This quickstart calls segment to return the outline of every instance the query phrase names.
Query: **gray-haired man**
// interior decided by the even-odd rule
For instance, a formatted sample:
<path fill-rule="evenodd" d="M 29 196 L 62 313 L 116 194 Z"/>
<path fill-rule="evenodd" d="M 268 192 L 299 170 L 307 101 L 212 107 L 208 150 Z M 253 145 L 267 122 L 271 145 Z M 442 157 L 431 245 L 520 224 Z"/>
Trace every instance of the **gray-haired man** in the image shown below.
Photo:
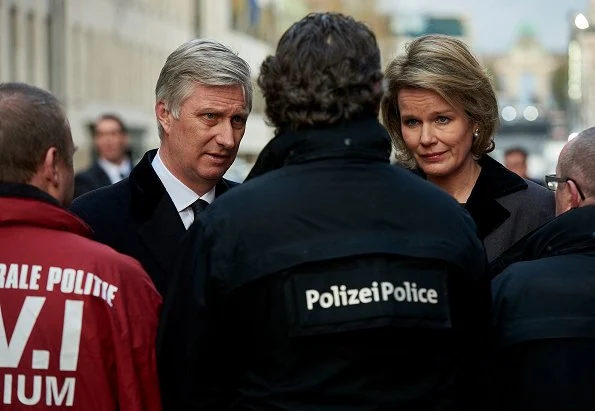
<path fill-rule="evenodd" d="M 222 178 L 235 159 L 245 128 L 246 121 L 251 109 L 252 89 L 249 66 L 245 61 L 221 44 L 211 41 L 196 39 L 183 44 L 168 57 L 157 82 L 155 110 L 161 143 L 159 149 L 149 151 L 132 171 L 129 178 L 76 199 L 71 210 L 82 217 L 95 231 L 95 239 L 139 260 L 150 276 L 161 294 L 165 296 L 170 279 L 173 262 L 180 240 L 201 209 L 235 184 Z"/>

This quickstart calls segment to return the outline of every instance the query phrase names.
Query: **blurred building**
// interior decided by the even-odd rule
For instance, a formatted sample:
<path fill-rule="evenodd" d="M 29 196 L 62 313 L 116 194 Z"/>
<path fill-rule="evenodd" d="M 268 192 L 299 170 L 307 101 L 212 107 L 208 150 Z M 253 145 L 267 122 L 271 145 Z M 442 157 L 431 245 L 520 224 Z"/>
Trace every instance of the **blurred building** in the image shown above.
<path fill-rule="evenodd" d="M 269 44 L 254 37 L 249 28 L 244 27 L 233 12 L 238 3 L 254 5 L 256 1 L 208 0 L 72 0 L 0 0 L 0 81 L 22 81 L 48 89 L 58 96 L 65 104 L 78 150 L 75 157 L 76 168 L 85 167 L 92 159 L 90 125 L 102 112 L 115 112 L 122 116 L 131 130 L 133 156 L 137 159 L 147 149 L 159 145 L 154 110 L 154 89 L 157 78 L 167 56 L 180 44 L 198 36 L 215 39 L 225 44 L 249 62 L 256 79 L 260 63 L 270 50 Z M 241 157 L 254 158 L 273 133 L 263 122 L 263 103 L 256 101 L 241 148 Z M 265 18 L 258 14 L 252 14 L 252 18 Z"/>
<path fill-rule="evenodd" d="M 394 15 L 391 21 L 391 28 L 397 39 L 396 48 L 397 53 L 403 53 L 406 45 L 411 41 L 417 37 L 432 34 L 441 34 L 456 37 L 473 48 L 473 39 L 468 17 L 464 15 L 452 14 L 407 13 L 402 12 Z"/>
<path fill-rule="evenodd" d="M 555 71 L 565 64 L 566 55 L 554 55 L 545 49 L 539 41 L 533 29 L 528 24 L 521 27 L 516 43 L 506 54 L 495 56 L 490 56 L 483 59 L 493 72 L 501 99 L 511 104 L 528 105 L 554 106 L 553 83 Z"/>
<path fill-rule="evenodd" d="M 577 13 L 570 16 L 571 38 L 569 42 L 568 55 L 568 90 L 571 131 L 576 132 L 588 127 L 595 126 L 595 0 L 589 0 L 588 9 L 583 13 Z"/>
<path fill-rule="evenodd" d="M 501 125 L 495 136 L 496 148 L 493 156 L 502 161 L 502 155 L 505 150 L 512 147 L 522 147 L 529 153 L 528 172 L 530 177 L 541 179 L 544 174 L 555 168 L 555 161 L 545 154 L 553 138 L 563 139 L 567 129 L 563 104 L 556 95 L 556 81 L 561 81 L 556 75 L 565 70 L 566 56 L 553 54 L 543 47 L 530 25 L 523 25 L 520 29 L 515 44 L 505 54 L 484 56 L 483 61 L 491 73 L 498 93 Z"/>
<path fill-rule="evenodd" d="M 76 168 L 84 167 L 91 159 L 91 138 L 89 126 L 101 112 L 116 112 L 122 116 L 131 129 L 133 156 L 139 157 L 146 147 L 156 145 L 158 140 L 153 108 L 155 83 L 166 56 L 178 45 L 192 37 L 194 28 L 194 3 L 188 0 L 177 0 L 174 7 L 169 3 L 157 1 L 109 0 L 5 0 L 0 3 L 0 80 L 28 82 L 50 90 L 64 102 L 78 149 L 75 159 Z"/>
<path fill-rule="evenodd" d="M 304 0 L 307 12 L 317 12 L 326 11 L 337 12 L 351 16 L 357 20 L 365 23 L 375 34 L 381 54 L 382 68 L 395 56 L 396 43 L 397 39 L 392 31 L 391 27 L 392 15 L 381 9 L 377 0 Z M 304 16 L 294 15 L 294 22 Z M 291 2 L 294 0 L 286 0 L 286 2 Z"/>

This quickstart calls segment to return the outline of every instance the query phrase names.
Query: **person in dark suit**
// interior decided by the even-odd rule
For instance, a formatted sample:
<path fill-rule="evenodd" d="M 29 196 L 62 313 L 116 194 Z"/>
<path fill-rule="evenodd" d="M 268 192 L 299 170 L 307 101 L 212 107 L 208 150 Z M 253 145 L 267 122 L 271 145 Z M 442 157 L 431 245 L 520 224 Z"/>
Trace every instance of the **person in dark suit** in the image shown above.
<path fill-rule="evenodd" d="M 97 161 L 92 164 L 89 168 L 75 175 L 75 187 L 74 198 L 98 188 L 110 185 L 120 181 L 129 175 L 132 166 L 130 157 L 128 155 L 128 141 L 129 141 L 127 128 L 121 118 L 113 114 L 103 114 L 98 118 L 93 127 L 93 143 L 98 155 Z"/>
<path fill-rule="evenodd" d="M 583 411 L 595 409 L 595 307 L 595 185 L 595 127 L 583 131 L 574 139 L 567 143 L 560 154 L 555 174 L 545 176 L 547 187 L 555 192 L 556 218 L 523 239 L 499 259 L 500 264 L 492 269 L 495 277 L 492 282 L 494 337 L 495 352 L 491 357 L 491 366 L 489 370 L 491 394 L 486 399 L 490 406 L 485 409 L 503 410 L 544 411 L 556 410 Z"/>
<path fill-rule="evenodd" d="M 210 206 L 184 239 L 194 244 L 171 284 L 160 327 L 162 378 L 171 384 L 163 393 L 164 410 L 318 410 L 475 410 L 476 357 L 486 349 L 490 315 L 489 279 L 485 273 L 485 254 L 471 217 L 448 194 L 404 169 L 390 166 L 391 139 L 376 117 L 383 92 L 380 53 L 374 33 L 353 18 L 335 13 L 313 13 L 296 22 L 281 36 L 275 53 L 264 60 L 258 79 L 269 123 L 275 127 L 276 135 L 263 149 L 247 181 Z M 421 291 L 419 300 L 412 290 L 409 286 Z"/>
<path fill-rule="evenodd" d="M 129 177 L 118 183 L 96 190 L 73 201 L 72 210 L 90 225 L 95 233 L 95 239 L 139 260 L 150 276 L 161 294 L 166 294 L 180 240 L 201 210 L 235 184 L 222 178 L 235 159 L 251 108 L 253 92 L 248 64 L 225 46 L 212 41 L 194 39 L 183 44 L 168 57 L 157 81 L 155 110 L 160 138 L 159 150 L 149 150 L 133 169 Z"/>

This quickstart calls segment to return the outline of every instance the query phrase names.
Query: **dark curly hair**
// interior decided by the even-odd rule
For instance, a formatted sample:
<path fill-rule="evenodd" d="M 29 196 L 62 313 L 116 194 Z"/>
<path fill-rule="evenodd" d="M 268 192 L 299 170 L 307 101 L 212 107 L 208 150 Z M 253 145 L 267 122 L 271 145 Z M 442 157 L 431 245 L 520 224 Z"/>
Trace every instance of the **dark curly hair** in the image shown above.
<path fill-rule="evenodd" d="M 364 24 L 356 21 L 351 17 L 336 13 L 311 13 L 291 26 L 283 35 L 278 43 L 275 55 L 267 57 L 263 62 L 257 84 L 261 88 L 266 104 L 265 112 L 269 122 L 278 131 L 285 128 L 295 129 L 306 126 L 327 125 L 348 121 L 362 114 L 377 116 L 382 95 L 382 74 L 380 62 L 380 54 L 374 33 Z"/>

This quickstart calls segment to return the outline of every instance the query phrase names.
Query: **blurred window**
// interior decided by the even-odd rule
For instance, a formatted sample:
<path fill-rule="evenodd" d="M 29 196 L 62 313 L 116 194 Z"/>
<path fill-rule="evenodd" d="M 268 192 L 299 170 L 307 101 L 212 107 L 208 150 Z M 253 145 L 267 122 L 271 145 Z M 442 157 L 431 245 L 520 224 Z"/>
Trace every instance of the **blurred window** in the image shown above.
<path fill-rule="evenodd" d="M 16 6 L 11 6 L 9 13 L 8 36 L 9 36 L 8 43 L 8 58 L 9 62 L 8 64 L 9 68 L 8 77 L 10 81 L 17 81 L 17 56 L 18 38 L 17 15 L 17 11 Z"/>
<path fill-rule="evenodd" d="M 26 52 L 27 60 L 26 62 L 27 80 L 30 83 L 35 83 L 35 71 L 36 63 L 35 59 L 36 53 L 35 28 L 35 20 L 34 15 L 32 11 L 30 11 L 27 16 L 26 38 Z"/>
<path fill-rule="evenodd" d="M 194 18 L 194 29 L 196 37 L 201 37 L 202 33 L 203 26 L 202 21 L 202 10 L 203 4 L 202 0 L 195 0 L 194 5 L 195 9 Z"/>
<path fill-rule="evenodd" d="M 520 88 L 519 99 L 520 103 L 525 105 L 532 103 L 534 99 L 535 89 L 535 77 L 532 73 L 524 72 L 520 78 Z"/>

